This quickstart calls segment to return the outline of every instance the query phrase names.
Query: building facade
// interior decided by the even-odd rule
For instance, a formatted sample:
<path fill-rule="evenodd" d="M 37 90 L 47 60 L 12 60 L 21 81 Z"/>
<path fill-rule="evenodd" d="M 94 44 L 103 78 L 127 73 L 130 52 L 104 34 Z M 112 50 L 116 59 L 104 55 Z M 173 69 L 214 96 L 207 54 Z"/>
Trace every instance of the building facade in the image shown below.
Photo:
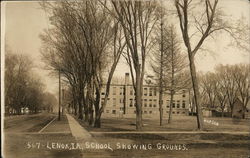
<path fill-rule="evenodd" d="M 125 84 L 111 84 L 109 96 L 107 104 L 103 113 L 103 116 L 114 117 L 135 117 L 136 112 L 135 101 L 135 94 L 134 90 L 133 85 L 129 83 L 129 75 L 127 72 L 125 75 Z M 153 85 L 143 85 L 142 104 L 142 109 L 143 117 L 159 117 L 159 91 L 157 90 L 157 86 Z M 172 115 L 189 115 L 189 92 L 184 89 L 175 93 L 173 100 L 173 106 Z M 169 113 L 170 107 L 170 95 L 168 92 L 164 92 L 162 101 L 163 103 L 163 117 L 167 117 Z M 105 95 L 105 85 L 101 92 L 101 100 L 100 104 L 103 104 Z"/>

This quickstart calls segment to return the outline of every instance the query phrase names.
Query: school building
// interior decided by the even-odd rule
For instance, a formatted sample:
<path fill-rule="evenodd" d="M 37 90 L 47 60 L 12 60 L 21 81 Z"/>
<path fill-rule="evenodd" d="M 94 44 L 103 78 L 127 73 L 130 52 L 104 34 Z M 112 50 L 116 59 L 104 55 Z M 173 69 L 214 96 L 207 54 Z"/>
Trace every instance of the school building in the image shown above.
<path fill-rule="evenodd" d="M 113 117 L 135 117 L 136 110 L 135 103 L 135 98 L 133 85 L 129 81 L 129 73 L 125 73 L 125 84 L 111 84 L 109 96 L 107 104 L 105 109 L 102 116 Z M 159 91 L 157 90 L 157 86 L 153 85 L 143 85 L 142 104 L 142 109 L 143 117 L 159 117 Z M 189 115 L 189 91 L 184 89 L 176 92 L 173 98 L 173 106 L 172 115 Z M 170 109 L 170 96 L 169 92 L 164 92 L 162 101 L 163 103 L 162 108 L 163 106 L 163 117 L 167 117 Z M 104 85 L 101 94 L 101 100 L 100 104 L 104 103 L 105 89 Z"/>

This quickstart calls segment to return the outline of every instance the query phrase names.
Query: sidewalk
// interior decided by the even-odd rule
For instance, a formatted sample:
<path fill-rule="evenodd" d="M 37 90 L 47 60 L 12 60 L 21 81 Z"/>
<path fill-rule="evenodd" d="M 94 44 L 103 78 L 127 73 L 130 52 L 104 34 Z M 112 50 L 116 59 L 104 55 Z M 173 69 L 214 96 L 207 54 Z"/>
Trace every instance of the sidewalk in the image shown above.
<path fill-rule="evenodd" d="M 70 128 L 72 135 L 77 139 L 75 140 L 80 140 L 85 139 L 83 140 L 88 140 L 92 138 L 91 134 L 80 125 L 71 115 L 67 114 L 66 114 Z"/>
<path fill-rule="evenodd" d="M 62 114 L 61 119 L 62 120 L 58 121 L 58 117 L 57 116 L 48 124 L 42 129 L 39 132 L 39 133 L 44 134 L 51 134 L 56 133 L 54 134 L 59 133 L 57 134 L 64 133 L 71 133 L 67 118 L 65 117 L 67 116 L 63 115 Z"/>

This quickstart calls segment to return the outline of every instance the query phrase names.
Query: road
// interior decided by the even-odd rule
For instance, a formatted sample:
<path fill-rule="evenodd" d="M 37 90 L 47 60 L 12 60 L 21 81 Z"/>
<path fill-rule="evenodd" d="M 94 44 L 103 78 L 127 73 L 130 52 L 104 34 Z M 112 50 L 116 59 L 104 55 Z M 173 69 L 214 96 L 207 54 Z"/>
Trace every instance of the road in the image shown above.
<path fill-rule="evenodd" d="M 26 115 L 10 117 L 6 117 L 4 120 L 4 143 L 3 148 L 4 158 L 38 158 L 42 157 L 51 158 L 58 158 L 56 157 L 65 158 L 72 157 L 79 158 L 83 157 L 81 151 L 77 150 L 64 150 L 56 149 L 52 150 L 47 148 L 46 144 L 52 144 L 50 143 L 60 142 L 65 144 L 75 142 L 74 137 L 71 135 L 66 116 L 62 116 L 61 121 L 56 120 L 57 116 L 58 115 L 46 113 L 40 113 L 42 114 L 30 115 Z"/>
<path fill-rule="evenodd" d="M 12 133 L 32 132 L 37 132 L 42 128 L 49 122 L 54 118 L 56 117 L 56 115 L 47 113 L 39 113 L 41 114 L 27 115 L 16 116 L 6 117 L 4 120 L 4 130 L 5 134 Z"/>

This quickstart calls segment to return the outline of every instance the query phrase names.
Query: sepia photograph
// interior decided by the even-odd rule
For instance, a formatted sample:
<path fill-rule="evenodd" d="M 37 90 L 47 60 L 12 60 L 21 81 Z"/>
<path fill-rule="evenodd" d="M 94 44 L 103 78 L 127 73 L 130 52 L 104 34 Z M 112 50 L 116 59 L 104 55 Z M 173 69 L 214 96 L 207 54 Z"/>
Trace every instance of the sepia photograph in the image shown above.
<path fill-rule="evenodd" d="M 1 4 L 1 158 L 8 158 L 250 158 L 250 0 L 244 0 L 15 0 L 3 0 Z"/>

